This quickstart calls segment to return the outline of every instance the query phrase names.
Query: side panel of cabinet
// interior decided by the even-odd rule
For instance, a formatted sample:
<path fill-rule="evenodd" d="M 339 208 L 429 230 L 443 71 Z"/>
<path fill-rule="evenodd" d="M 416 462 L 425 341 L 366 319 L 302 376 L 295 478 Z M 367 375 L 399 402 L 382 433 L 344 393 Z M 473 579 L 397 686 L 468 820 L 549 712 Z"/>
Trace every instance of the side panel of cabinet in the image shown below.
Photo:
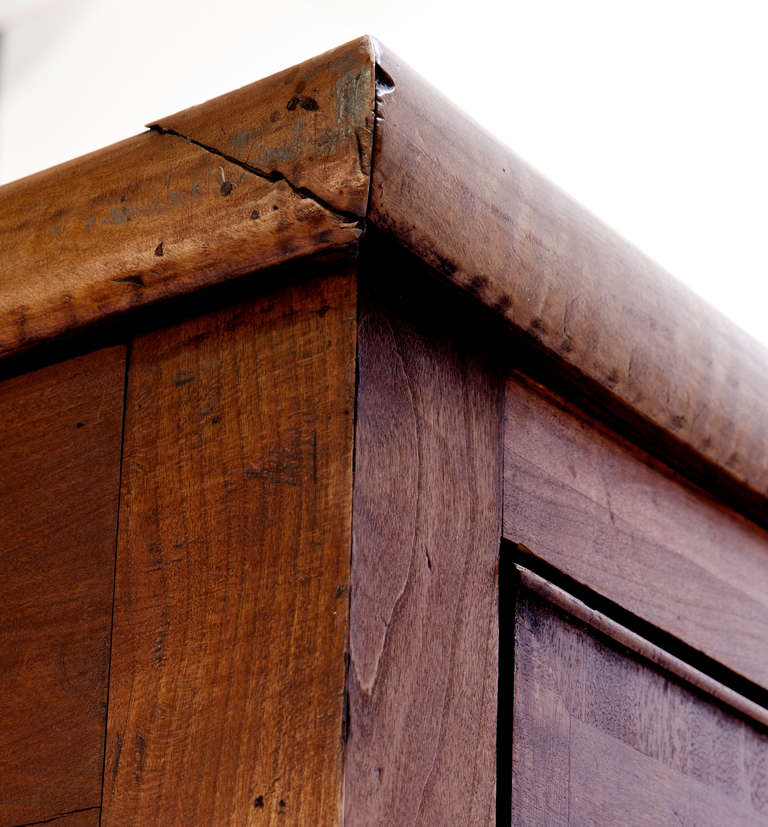
<path fill-rule="evenodd" d="M 340 818 L 351 517 L 357 283 L 353 274 L 340 274 L 292 287 L 143 336 L 133 342 L 129 371 L 104 796 L 104 824 L 334 824 Z"/>
<path fill-rule="evenodd" d="M 514 640 L 515 656 L 512 802 L 513 824 L 739 825 L 764 824 L 768 818 L 768 732 L 667 674 L 523 588 L 516 603 Z"/>
<path fill-rule="evenodd" d="M 114 346 L 3 381 L 0 385 L 0 615 L 0 825 L 13 825 L 46 820 L 71 811 L 100 806 L 106 693 L 118 499 L 125 360 L 125 348 Z M 79 816 L 83 824 L 98 820 L 98 810 Z"/>
<path fill-rule="evenodd" d="M 423 327 L 428 300 L 418 296 L 419 275 L 408 260 L 380 260 L 361 301 L 350 634 L 350 718 L 345 781 L 346 825 L 489 824 L 494 822 L 497 661 L 498 655 L 496 577 L 500 530 L 502 381 L 479 346 L 483 332 L 468 331 L 469 319 L 447 299 L 441 305 L 441 322 Z M 399 286 L 398 275 L 406 275 L 408 284 Z"/>

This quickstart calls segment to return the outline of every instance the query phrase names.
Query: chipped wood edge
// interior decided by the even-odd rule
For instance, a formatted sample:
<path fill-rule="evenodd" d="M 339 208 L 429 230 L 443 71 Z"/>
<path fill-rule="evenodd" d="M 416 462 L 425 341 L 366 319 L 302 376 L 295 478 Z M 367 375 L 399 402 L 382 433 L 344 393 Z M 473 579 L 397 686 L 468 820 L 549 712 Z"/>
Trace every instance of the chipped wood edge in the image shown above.
<path fill-rule="evenodd" d="M 768 414 L 768 351 L 537 173 L 461 112 L 382 45 L 377 43 L 377 111 L 369 223 L 427 262 L 446 279 L 477 299 L 513 329 L 546 364 L 544 383 L 562 382 L 559 390 L 681 472 L 759 522 L 768 525 L 768 440 L 763 422 Z M 514 342 L 509 351 L 513 362 L 520 350 Z"/>

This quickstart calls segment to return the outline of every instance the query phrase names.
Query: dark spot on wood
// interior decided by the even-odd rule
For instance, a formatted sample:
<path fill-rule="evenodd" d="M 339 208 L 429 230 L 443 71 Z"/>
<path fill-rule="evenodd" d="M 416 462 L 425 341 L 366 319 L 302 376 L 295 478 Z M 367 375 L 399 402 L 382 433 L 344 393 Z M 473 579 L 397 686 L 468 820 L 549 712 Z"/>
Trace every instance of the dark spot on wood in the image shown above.
<path fill-rule="evenodd" d="M 187 345 L 192 346 L 197 345 L 204 341 L 208 340 L 210 338 L 211 334 L 207 332 L 202 332 L 190 337 L 187 341 Z"/>
<path fill-rule="evenodd" d="M 112 282 L 129 284 L 142 287 L 146 285 L 145 284 L 142 275 L 130 275 L 128 276 L 116 277 L 112 279 Z"/>
<path fill-rule="evenodd" d="M 84 423 L 82 422 L 77 422 L 76 424 L 76 428 L 79 428 L 77 429 L 84 427 Z"/>
<path fill-rule="evenodd" d="M 233 189 L 233 185 L 231 181 L 227 180 L 222 182 L 220 189 L 222 196 L 226 196 L 230 195 Z"/>
<path fill-rule="evenodd" d="M 530 322 L 530 328 L 536 330 L 545 330 L 542 318 L 536 317 Z"/>
<path fill-rule="evenodd" d="M 219 424 L 220 420 L 220 418 L 218 415 L 211 417 L 211 423 L 214 424 Z"/>
<path fill-rule="evenodd" d="M 685 423 L 685 416 L 681 415 L 673 415 L 671 419 L 671 427 L 675 430 L 679 430 L 684 427 Z"/>
<path fill-rule="evenodd" d="M 171 624 L 168 614 L 168 609 L 164 606 L 162 612 L 161 621 L 158 627 L 153 648 L 153 658 L 156 664 L 161 665 L 166 661 L 166 644 Z"/>
<path fill-rule="evenodd" d="M 286 105 L 286 109 L 293 111 L 298 108 L 301 108 L 308 111 L 315 111 L 319 109 L 317 101 L 311 97 L 299 95 L 291 98 Z"/>
<path fill-rule="evenodd" d="M 329 305 L 325 305 L 318 309 L 317 313 L 320 317 L 324 317 L 327 312 L 331 309 Z"/>
<path fill-rule="evenodd" d="M 263 796 L 260 795 L 255 798 L 254 803 L 254 808 L 259 809 L 263 809 L 264 807 L 264 801 Z"/>
<path fill-rule="evenodd" d="M 276 211 L 280 208 L 276 204 L 272 206 L 273 211 Z"/>
<path fill-rule="evenodd" d="M 123 203 L 127 200 L 127 198 L 126 194 L 122 194 L 120 198 L 120 202 Z"/>
<path fill-rule="evenodd" d="M 500 313 L 505 314 L 509 310 L 513 303 L 511 299 L 508 295 L 504 295 L 496 302 L 495 309 Z"/>
<path fill-rule="evenodd" d="M 542 619 L 537 613 L 533 612 L 529 614 L 526 614 L 525 619 L 527 623 L 527 627 L 535 634 L 540 632 L 542 628 Z"/>
<path fill-rule="evenodd" d="M 140 777 L 143 769 L 143 764 L 145 748 L 145 741 L 142 736 L 137 734 L 136 737 L 136 749 L 135 747 L 136 763 L 134 777 L 137 782 L 140 781 Z"/>
<path fill-rule="evenodd" d="M 162 257 L 164 254 L 164 248 L 162 240 L 157 246 L 154 251 L 155 256 Z"/>
<path fill-rule="evenodd" d="M 300 486 L 310 468 L 310 464 L 315 460 L 310 445 L 300 446 L 294 448 L 277 448 L 270 450 L 259 466 L 247 466 L 244 472 L 247 479 L 261 480 L 266 483 L 284 486 Z"/>
<path fill-rule="evenodd" d="M 250 217 L 253 221 L 259 219 L 260 215 L 258 210 L 255 209 L 251 211 Z"/>
<path fill-rule="evenodd" d="M 482 276 L 477 275 L 471 279 L 468 285 L 469 290 L 475 293 L 482 293 L 488 286 L 488 279 Z"/>
<path fill-rule="evenodd" d="M 427 550 L 425 549 L 424 548 L 424 552 L 429 572 L 430 571 L 432 571 L 432 562 L 429 554 Z"/>
<path fill-rule="evenodd" d="M 154 542 L 149 545 L 149 550 L 152 560 L 152 567 L 147 570 L 151 573 L 162 571 L 164 565 L 163 554 L 163 550 L 159 543 Z"/>
<path fill-rule="evenodd" d="M 334 596 L 336 600 L 340 598 L 347 593 L 348 587 L 345 585 L 341 585 L 337 587 Z"/>
<path fill-rule="evenodd" d="M 286 808 L 286 804 L 285 800 L 281 799 L 280 799 L 278 803 L 278 807 L 281 809 L 285 809 Z"/>
<path fill-rule="evenodd" d="M 190 370 L 182 370 L 177 373 L 173 378 L 173 384 L 176 386 L 182 386 L 194 381 L 195 377 L 194 372 Z"/>
<path fill-rule="evenodd" d="M 112 766 L 112 774 L 113 778 L 116 778 L 118 771 L 123 741 L 122 735 L 118 732 L 115 736 L 115 741 L 114 758 Z"/>
<path fill-rule="evenodd" d="M 447 276 L 452 276 L 456 273 L 457 269 L 456 265 L 448 259 L 433 252 L 433 255 L 436 260 L 436 268 L 442 273 Z"/>

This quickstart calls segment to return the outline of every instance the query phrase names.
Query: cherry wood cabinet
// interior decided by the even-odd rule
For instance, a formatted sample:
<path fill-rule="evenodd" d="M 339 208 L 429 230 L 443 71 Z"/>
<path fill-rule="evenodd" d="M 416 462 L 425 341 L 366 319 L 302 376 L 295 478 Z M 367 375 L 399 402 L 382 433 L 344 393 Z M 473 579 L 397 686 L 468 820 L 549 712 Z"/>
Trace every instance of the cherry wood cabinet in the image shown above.
<path fill-rule="evenodd" d="M 502 147 L 371 38 L 362 38 L 238 91 L 153 123 L 141 135 L 0 189 L 0 675 L 0 825 L 183 825 L 768 824 L 768 509 L 768 353 Z"/>

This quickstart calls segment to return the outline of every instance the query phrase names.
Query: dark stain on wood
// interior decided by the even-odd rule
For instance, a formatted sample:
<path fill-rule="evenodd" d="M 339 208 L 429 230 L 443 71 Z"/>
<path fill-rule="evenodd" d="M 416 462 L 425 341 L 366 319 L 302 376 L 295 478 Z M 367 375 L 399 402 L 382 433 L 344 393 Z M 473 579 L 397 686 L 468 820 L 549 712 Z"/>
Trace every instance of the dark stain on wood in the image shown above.
<path fill-rule="evenodd" d="M 286 105 L 286 110 L 293 111 L 299 108 L 309 111 L 317 111 L 319 108 L 317 101 L 313 98 L 308 96 L 295 96 L 290 99 Z"/>
<path fill-rule="evenodd" d="M 195 381 L 195 372 L 189 369 L 183 369 L 175 374 L 172 380 L 174 385 L 178 387 L 186 385 Z"/>
<path fill-rule="evenodd" d="M 139 274 L 140 275 L 127 275 L 113 278 L 112 281 L 116 283 L 120 283 L 129 284 L 134 286 L 145 287 L 145 279 L 143 275 Z"/>

